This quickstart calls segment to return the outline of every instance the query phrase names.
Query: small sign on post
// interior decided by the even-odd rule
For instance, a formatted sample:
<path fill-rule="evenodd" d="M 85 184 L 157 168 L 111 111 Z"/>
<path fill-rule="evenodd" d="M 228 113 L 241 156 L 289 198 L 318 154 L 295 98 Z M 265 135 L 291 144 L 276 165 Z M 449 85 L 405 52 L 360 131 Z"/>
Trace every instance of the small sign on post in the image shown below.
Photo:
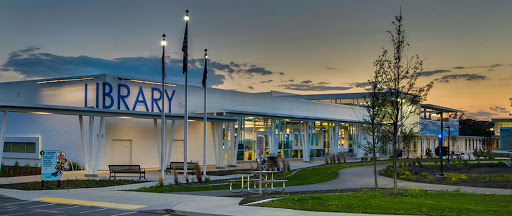
<path fill-rule="evenodd" d="M 259 194 L 262 194 L 262 158 L 264 143 L 264 137 L 262 136 L 258 136 L 257 139 L 257 149 L 259 152 Z"/>
<path fill-rule="evenodd" d="M 53 180 L 57 180 L 60 188 L 60 185 L 61 175 L 64 169 L 64 164 L 68 161 L 65 157 L 65 153 L 62 152 L 58 150 L 49 150 L 45 151 L 41 151 L 40 153 L 41 157 L 41 175 L 42 185 L 44 188 L 44 181 Z"/>

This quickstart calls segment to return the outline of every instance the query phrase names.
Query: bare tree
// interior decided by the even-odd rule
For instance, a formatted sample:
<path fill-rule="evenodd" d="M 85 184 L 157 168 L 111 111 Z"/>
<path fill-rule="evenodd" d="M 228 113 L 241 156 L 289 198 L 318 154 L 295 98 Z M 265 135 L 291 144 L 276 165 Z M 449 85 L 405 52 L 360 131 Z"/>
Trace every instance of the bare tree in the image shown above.
<path fill-rule="evenodd" d="M 424 99 L 433 85 L 433 81 L 426 85 L 418 87 L 416 84 L 419 74 L 423 69 L 423 61 L 416 55 L 409 57 L 405 55 L 404 50 L 409 45 L 406 40 L 402 14 L 400 9 L 400 15 L 395 17 L 395 21 L 392 22 L 394 27 L 393 31 L 387 31 L 390 36 L 390 43 L 392 47 L 392 56 L 385 47 L 382 52 L 374 63 L 377 69 L 375 72 L 376 82 L 384 89 L 383 96 L 386 108 L 384 109 L 386 116 L 386 121 L 389 122 L 392 141 L 393 169 L 394 177 L 394 194 L 397 194 L 397 150 L 399 147 L 399 138 L 403 128 L 404 123 L 411 117 L 419 114 L 420 104 Z"/>
<path fill-rule="evenodd" d="M 386 142 L 382 142 L 383 139 L 382 134 L 383 122 L 385 117 L 383 97 L 382 98 L 383 90 L 378 84 L 377 81 L 377 77 L 373 76 L 368 82 L 371 87 L 367 89 L 368 93 L 364 98 L 366 103 L 366 110 L 368 115 L 363 119 L 363 131 L 367 136 L 364 137 L 365 143 L 357 146 L 363 149 L 367 152 L 372 154 L 373 160 L 374 171 L 375 189 L 378 190 L 377 169 L 377 153 L 381 152 L 385 146 Z"/>
<path fill-rule="evenodd" d="M 419 132 L 414 129 L 416 129 L 418 124 L 410 124 L 412 125 L 404 126 L 403 125 L 402 140 L 404 141 L 403 146 L 404 144 L 404 150 L 405 150 L 407 154 L 407 158 L 411 157 L 410 156 L 410 152 L 413 146 L 411 145 L 417 140 L 419 133 Z"/>

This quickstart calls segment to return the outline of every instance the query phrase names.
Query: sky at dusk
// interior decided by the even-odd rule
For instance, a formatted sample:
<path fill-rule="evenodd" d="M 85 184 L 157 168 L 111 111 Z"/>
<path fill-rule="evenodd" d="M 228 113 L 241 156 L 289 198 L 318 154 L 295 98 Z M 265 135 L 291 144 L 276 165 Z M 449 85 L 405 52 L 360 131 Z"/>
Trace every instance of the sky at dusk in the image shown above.
<path fill-rule="evenodd" d="M 184 1 L 51 1 L 1 0 L 0 8 L 0 82 L 44 78 L 105 73 L 158 80 L 160 76 L 161 34 L 166 32 L 168 41 L 167 54 L 168 82 L 183 82 L 181 71 L 181 46 L 185 24 L 183 18 L 185 9 L 190 9 L 189 46 L 191 84 L 200 85 L 203 64 L 201 59 L 205 48 L 209 49 L 209 85 L 219 88 L 251 92 L 260 92 L 272 90 L 303 94 L 363 92 L 357 85 L 367 81 L 373 73 L 373 62 L 385 47 L 389 47 L 387 30 L 392 28 L 392 22 L 402 6 L 406 32 L 410 46 L 406 51 L 408 55 L 418 54 L 424 61 L 424 68 L 419 85 L 434 81 L 434 86 L 427 99 L 427 103 L 464 110 L 467 114 L 484 119 L 509 116 L 512 78 L 512 1 L 396 1 L 386 0 L 364 1 L 359 0 L 347 1 L 332 0 L 302 1 L 295 0 L 263 1 L 194 0 Z"/>

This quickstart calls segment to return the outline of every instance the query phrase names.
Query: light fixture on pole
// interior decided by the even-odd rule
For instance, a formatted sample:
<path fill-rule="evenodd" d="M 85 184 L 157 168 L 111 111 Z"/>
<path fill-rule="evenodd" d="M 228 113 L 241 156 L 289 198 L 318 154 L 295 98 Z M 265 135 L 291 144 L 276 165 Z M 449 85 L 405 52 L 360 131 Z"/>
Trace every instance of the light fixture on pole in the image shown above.
<path fill-rule="evenodd" d="M 204 49 L 205 54 L 204 55 L 204 70 L 203 75 L 202 84 L 204 91 L 204 120 L 203 118 L 204 124 L 203 144 L 203 176 L 207 177 L 206 176 L 206 143 L 207 123 L 207 89 L 206 85 L 207 77 L 207 62 L 208 60 L 207 49 Z"/>
<path fill-rule="evenodd" d="M 164 34 L 163 33 L 161 43 L 160 43 L 162 47 L 162 73 L 161 94 L 162 102 L 161 106 L 162 110 L 161 117 L 161 134 L 160 155 L 160 163 L 161 178 L 163 179 L 165 178 L 166 156 L 166 148 L 167 144 L 166 139 L 166 129 L 165 106 L 164 100 L 165 86 L 165 80 L 166 76 L 165 69 L 165 48 L 167 44 L 166 40 L 165 39 L 166 35 Z"/>
<path fill-rule="evenodd" d="M 184 18 L 186 22 L 186 24 L 184 36 L 182 49 L 183 55 L 183 72 L 185 75 L 185 98 L 184 119 L 184 174 L 186 179 L 188 179 L 187 166 L 188 168 L 187 162 L 187 158 L 188 130 L 188 71 L 188 62 L 187 64 L 188 56 L 188 23 L 190 18 L 188 17 L 189 10 L 186 10 L 186 14 Z"/>

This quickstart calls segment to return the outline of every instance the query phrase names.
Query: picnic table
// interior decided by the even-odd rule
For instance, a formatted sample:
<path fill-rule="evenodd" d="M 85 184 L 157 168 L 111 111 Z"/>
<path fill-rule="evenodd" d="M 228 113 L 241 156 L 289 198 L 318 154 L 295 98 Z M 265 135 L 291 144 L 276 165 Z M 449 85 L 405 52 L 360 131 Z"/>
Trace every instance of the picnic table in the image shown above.
<path fill-rule="evenodd" d="M 241 174 L 241 179 L 237 179 L 227 180 L 230 184 L 230 191 L 235 193 L 239 193 L 243 191 L 245 186 L 247 186 L 247 190 L 252 193 L 259 193 L 259 190 L 252 190 L 250 186 L 251 182 L 253 182 L 253 188 L 256 189 L 259 184 L 259 178 L 254 179 L 250 179 L 251 175 L 259 174 L 259 171 L 239 171 L 235 173 Z M 266 190 L 269 184 L 270 184 L 272 190 L 278 192 L 283 192 L 285 189 L 285 182 L 289 181 L 287 180 L 278 180 L 274 179 L 274 173 L 279 173 L 279 171 L 261 171 L 262 175 L 262 179 L 261 183 L 266 187 L 262 190 Z M 232 184 L 235 183 L 239 183 L 237 182 L 241 183 L 241 188 L 235 190 L 232 188 Z M 282 183 L 282 190 L 276 190 L 274 187 L 274 183 Z M 246 176 L 246 177 L 244 181 L 244 176 Z M 270 177 L 269 179 L 269 175 L 270 173 Z"/>

